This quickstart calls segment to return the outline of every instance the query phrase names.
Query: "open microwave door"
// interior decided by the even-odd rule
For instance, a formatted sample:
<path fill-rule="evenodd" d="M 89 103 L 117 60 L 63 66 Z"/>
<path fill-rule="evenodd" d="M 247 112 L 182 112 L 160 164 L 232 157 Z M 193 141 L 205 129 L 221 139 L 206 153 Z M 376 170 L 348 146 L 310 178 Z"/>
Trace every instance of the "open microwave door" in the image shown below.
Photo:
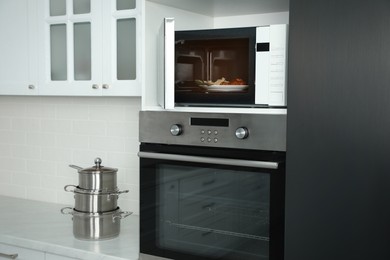
<path fill-rule="evenodd" d="M 175 65 L 174 61 L 175 57 L 175 47 L 174 42 L 175 38 L 174 29 L 174 18 L 164 18 L 164 21 L 160 29 L 159 41 L 159 49 L 158 56 L 159 54 L 158 83 L 158 101 L 160 106 L 165 109 L 174 109 L 175 103 L 175 92 L 174 94 L 175 86 L 174 82 L 175 72 Z"/>

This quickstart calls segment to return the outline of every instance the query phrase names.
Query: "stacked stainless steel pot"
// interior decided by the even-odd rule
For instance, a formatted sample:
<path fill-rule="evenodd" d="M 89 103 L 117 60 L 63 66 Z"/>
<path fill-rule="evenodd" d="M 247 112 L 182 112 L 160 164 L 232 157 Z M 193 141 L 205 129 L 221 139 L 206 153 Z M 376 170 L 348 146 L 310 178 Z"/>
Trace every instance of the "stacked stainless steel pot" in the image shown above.
<path fill-rule="evenodd" d="M 118 207 L 117 201 L 121 193 L 127 193 L 129 190 L 120 191 L 117 187 L 117 169 L 103 166 L 101 164 L 102 160 L 99 158 L 95 158 L 95 166 L 88 168 L 84 168 L 70 164 L 70 167 L 77 169 L 79 174 L 79 185 L 67 185 L 63 188 L 66 192 L 74 192 L 75 204 L 74 208 L 68 207 L 61 209 L 62 214 L 69 214 L 73 216 L 73 233 L 76 238 L 84 240 L 100 240 L 113 238 L 118 236 L 120 232 L 120 220 L 132 214 L 131 212 L 123 211 Z"/>

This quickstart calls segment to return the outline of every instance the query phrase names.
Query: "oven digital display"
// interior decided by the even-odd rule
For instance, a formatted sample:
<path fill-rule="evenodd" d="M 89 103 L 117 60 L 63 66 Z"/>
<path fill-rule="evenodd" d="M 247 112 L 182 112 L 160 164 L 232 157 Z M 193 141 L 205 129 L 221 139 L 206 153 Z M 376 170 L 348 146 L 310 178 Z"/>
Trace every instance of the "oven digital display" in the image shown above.
<path fill-rule="evenodd" d="M 199 118 L 191 117 L 190 120 L 190 125 L 197 126 L 206 126 L 223 127 L 228 127 L 229 125 L 229 119 L 223 118 Z"/>

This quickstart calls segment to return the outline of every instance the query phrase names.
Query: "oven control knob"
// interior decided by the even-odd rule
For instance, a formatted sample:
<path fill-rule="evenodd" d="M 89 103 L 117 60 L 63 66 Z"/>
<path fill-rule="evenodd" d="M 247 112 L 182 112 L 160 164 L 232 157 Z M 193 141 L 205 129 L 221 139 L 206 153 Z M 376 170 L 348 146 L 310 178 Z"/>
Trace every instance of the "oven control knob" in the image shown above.
<path fill-rule="evenodd" d="M 175 124 L 171 126 L 170 131 L 173 136 L 178 136 L 182 134 L 182 126 L 179 124 Z"/>
<path fill-rule="evenodd" d="M 238 129 L 237 127 L 235 134 L 238 139 L 244 139 L 248 137 L 249 136 L 249 132 L 247 128 L 245 127 L 239 127 Z"/>

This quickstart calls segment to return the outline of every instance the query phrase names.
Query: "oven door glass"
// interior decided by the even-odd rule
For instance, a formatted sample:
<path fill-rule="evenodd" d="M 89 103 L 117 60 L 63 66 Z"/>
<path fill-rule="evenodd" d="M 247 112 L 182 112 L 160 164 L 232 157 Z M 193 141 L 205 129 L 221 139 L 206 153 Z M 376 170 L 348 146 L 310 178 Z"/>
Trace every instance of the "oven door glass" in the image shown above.
<path fill-rule="evenodd" d="M 277 253 L 270 251 L 281 243 L 279 231 L 281 224 L 280 212 L 274 214 L 281 205 L 281 198 L 271 198 L 272 194 L 271 189 L 279 190 L 272 175 L 282 175 L 270 170 L 257 168 L 177 161 L 152 159 L 141 159 L 141 253 L 152 254 L 174 259 L 243 259 L 247 260 L 256 259 L 277 259 L 282 249 L 280 244 Z"/>

